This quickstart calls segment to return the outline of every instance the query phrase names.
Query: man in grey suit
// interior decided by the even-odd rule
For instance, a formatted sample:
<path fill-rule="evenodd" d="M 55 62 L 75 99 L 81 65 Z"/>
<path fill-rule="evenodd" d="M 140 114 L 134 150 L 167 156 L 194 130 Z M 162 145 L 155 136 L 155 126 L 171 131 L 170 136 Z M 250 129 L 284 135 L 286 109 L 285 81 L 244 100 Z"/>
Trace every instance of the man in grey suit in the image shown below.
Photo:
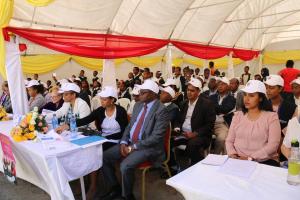
<path fill-rule="evenodd" d="M 140 97 L 140 102 L 135 104 L 130 122 L 123 134 L 120 144 L 116 145 L 104 152 L 103 161 L 103 172 L 105 180 L 111 187 L 111 191 L 103 199 L 113 199 L 122 196 L 126 199 L 135 199 L 133 194 L 134 176 L 135 170 L 138 165 L 146 161 L 156 162 L 162 161 L 165 155 L 164 148 L 164 140 L 167 127 L 169 123 L 168 118 L 168 113 L 166 108 L 158 99 L 159 87 L 153 80 L 146 80 L 142 86 L 141 84 Z M 122 188 L 118 183 L 114 168 L 117 161 L 121 161 L 120 167 L 122 182 Z"/>

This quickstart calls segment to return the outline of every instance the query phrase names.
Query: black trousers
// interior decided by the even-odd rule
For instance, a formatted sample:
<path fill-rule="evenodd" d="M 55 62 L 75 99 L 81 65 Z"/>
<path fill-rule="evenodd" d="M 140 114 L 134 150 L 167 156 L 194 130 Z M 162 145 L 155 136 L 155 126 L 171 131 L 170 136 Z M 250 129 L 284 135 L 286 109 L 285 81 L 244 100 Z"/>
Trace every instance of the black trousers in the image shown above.
<path fill-rule="evenodd" d="M 196 137 L 189 139 L 183 138 L 177 139 L 174 137 L 172 137 L 171 142 L 172 147 L 170 148 L 175 147 L 182 145 L 186 145 L 185 153 L 191 160 L 191 164 L 193 165 L 202 160 L 203 158 L 204 160 L 204 150 L 209 147 L 209 146 L 211 139 L 207 137 L 197 137 L 196 135 Z"/>

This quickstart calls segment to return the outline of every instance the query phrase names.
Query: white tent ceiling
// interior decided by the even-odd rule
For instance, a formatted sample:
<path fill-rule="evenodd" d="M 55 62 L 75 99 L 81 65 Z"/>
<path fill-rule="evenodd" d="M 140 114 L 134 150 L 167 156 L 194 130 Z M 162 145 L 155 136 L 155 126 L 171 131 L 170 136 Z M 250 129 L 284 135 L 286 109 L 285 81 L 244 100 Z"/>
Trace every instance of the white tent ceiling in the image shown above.
<path fill-rule="evenodd" d="M 300 0 L 57 0 L 45 7 L 33 7 L 24 0 L 15 0 L 14 16 L 10 23 L 11 26 L 41 29 L 86 32 L 108 33 L 125 35 L 129 35 L 178 40 L 196 43 L 248 49 L 263 50 L 269 43 L 285 40 L 296 39 L 300 39 Z"/>

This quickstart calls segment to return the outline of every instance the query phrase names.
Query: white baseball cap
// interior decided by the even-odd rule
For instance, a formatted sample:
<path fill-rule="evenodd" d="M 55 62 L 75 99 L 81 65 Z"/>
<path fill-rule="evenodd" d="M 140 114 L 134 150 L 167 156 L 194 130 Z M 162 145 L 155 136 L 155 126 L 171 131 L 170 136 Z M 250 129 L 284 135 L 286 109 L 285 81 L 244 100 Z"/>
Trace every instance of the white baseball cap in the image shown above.
<path fill-rule="evenodd" d="M 253 93 L 257 92 L 261 93 L 266 94 L 266 88 L 263 82 L 256 80 L 249 80 L 244 88 L 242 89 L 241 90 L 247 93 Z"/>
<path fill-rule="evenodd" d="M 140 86 L 142 85 L 135 84 L 133 90 L 132 91 L 132 95 L 139 95 L 140 90 Z"/>
<path fill-rule="evenodd" d="M 28 85 L 29 81 L 26 79 L 24 79 L 25 87 Z"/>
<path fill-rule="evenodd" d="M 140 87 L 141 90 L 150 90 L 157 94 L 159 93 L 159 86 L 152 80 L 148 79 L 144 81 L 144 82 Z"/>
<path fill-rule="evenodd" d="M 299 77 L 295 79 L 289 84 L 293 84 L 294 83 L 300 85 L 300 77 Z"/>
<path fill-rule="evenodd" d="M 106 86 L 102 89 L 103 90 L 96 95 L 104 98 L 108 97 L 112 97 L 116 99 L 118 99 L 118 94 L 117 89 L 111 86 Z"/>
<path fill-rule="evenodd" d="M 173 88 L 169 86 L 168 87 L 162 88 L 160 89 L 163 91 L 168 93 L 168 95 L 169 93 L 172 98 L 176 97 L 175 96 L 175 92 Z"/>
<path fill-rule="evenodd" d="M 59 91 L 59 93 L 63 93 L 65 92 L 72 91 L 78 93 L 80 93 L 80 89 L 79 86 L 74 83 L 62 83 L 61 87 Z"/>
<path fill-rule="evenodd" d="M 33 86 L 37 86 L 41 84 L 36 80 L 32 80 L 28 82 L 26 86 L 26 88 L 29 88 Z"/>
<path fill-rule="evenodd" d="M 191 80 L 187 83 L 190 84 L 195 87 L 199 88 L 201 91 L 202 85 L 201 81 L 195 78 L 191 78 Z"/>
<path fill-rule="evenodd" d="M 271 75 L 267 77 L 265 82 L 264 83 L 270 86 L 282 86 L 283 88 L 284 84 L 284 81 L 282 77 L 278 75 Z"/>
<path fill-rule="evenodd" d="M 224 83 L 228 85 L 230 84 L 230 82 L 228 78 L 226 77 L 222 77 L 218 79 L 220 80 L 219 81 Z"/>
<path fill-rule="evenodd" d="M 176 85 L 176 83 L 175 79 L 171 78 L 168 78 L 164 84 L 162 85 L 165 87 L 172 85 Z"/>

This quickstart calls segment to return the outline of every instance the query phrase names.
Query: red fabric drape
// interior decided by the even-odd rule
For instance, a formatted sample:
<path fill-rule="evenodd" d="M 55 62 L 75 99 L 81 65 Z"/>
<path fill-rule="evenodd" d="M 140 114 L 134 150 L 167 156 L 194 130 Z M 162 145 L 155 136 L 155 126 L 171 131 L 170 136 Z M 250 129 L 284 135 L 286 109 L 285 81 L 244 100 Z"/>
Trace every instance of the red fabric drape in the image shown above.
<path fill-rule="evenodd" d="M 207 46 L 199 44 L 187 43 L 185 42 L 171 41 L 172 44 L 181 50 L 188 54 L 199 58 L 206 59 L 215 59 L 223 57 L 229 54 L 231 50 L 230 48 L 219 47 L 211 46 Z"/>
<path fill-rule="evenodd" d="M 152 53 L 156 51 L 167 44 L 169 42 L 166 40 L 155 39 L 149 38 L 126 36 L 120 36 L 104 34 L 79 33 L 75 32 L 50 31 L 46 30 L 39 30 L 19 28 L 8 27 L 7 30 L 16 34 L 28 40 L 51 49 L 68 54 L 94 58 L 103 58 L 107 59 L 122 58 L 140 56 Z"/>
<path fill-rule="evenodd" d="M 154 52 L 166 45 L 170 42 L 179 49 L 190 55 L 204 59 L 215 59 L 223 57 L 227 55 L 232 51 L 234 57 L 244 60 L 250 60 L 259 54 L 259 51 L 246 50 L 205 45 L 183 42 L 149 38 L 142 37 L 124 36 L 105 34 L 100 34 L 84 33 L 72 32 L 54 31 L 9 27 L 4 31 L 10 31 L 28 40 L 50 49 L 69 54 L 86 57 L 97 58 L 110 59 L 132 57 L 146 55 Z"/>
<path fill-rule="evenodd" d="M 258 51 L 245 50 L 239 49 L 233 49 L 233 57 L 235 58 L 239 58 L 245 61 L 251 60 L 259 55 L 260 52 Z"/>

